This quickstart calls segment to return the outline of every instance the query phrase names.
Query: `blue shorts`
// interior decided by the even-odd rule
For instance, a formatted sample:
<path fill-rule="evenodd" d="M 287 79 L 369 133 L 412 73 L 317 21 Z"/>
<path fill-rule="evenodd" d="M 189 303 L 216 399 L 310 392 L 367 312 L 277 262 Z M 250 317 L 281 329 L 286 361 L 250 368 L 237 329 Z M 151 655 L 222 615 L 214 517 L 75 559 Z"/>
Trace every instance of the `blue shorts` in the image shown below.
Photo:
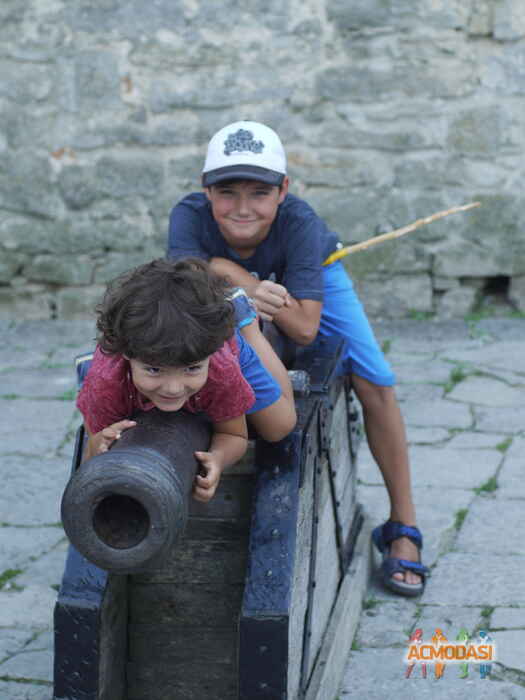
<path fill-rule="evenodd" d="M 378 344 L 364 310 L 351 281 L 342 263 L 338 261 L 323 268 L 324 284 L 324 297 L 319 334 L 326 336 L 340 335 L 348 341 L 343 366 L 344 373 L 349 374 L 354 373 L 377 385 L 384 386 L 392 386 L 395 382 L 395 376 Z"/>
<path fill-rule="evenodd" d="M 242 336 L 237 329 L 235 332 L 239 350 L 239 363 L 243 375 L 254 391 L 255 397 L 255 404 L 246 412 L 248 415 L 263 409 L 275 403 L 280 397 L 282 392 L 279 384 L 262 364 L 258 356 L 251 346 Z"/>

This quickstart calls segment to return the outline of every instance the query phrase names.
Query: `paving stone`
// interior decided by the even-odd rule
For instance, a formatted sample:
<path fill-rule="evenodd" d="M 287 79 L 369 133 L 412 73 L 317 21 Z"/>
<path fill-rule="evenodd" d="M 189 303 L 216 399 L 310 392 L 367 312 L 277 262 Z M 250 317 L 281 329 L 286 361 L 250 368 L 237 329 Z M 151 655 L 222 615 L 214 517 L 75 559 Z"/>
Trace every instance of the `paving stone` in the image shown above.
<path fill-rule="evenodd" d="M 429 356 L 425 356 L 421 358 L 417 358 L 412 355 L 408 356 L 392 355 L 388 354 L 387 359 L 391 363 L 396 375 L 397 384 L 410 383 L 423 383 L 444 385 L 449 379 L 454 365 L 448 362 Z"/>
<path fill-rule="evenodd" d="M 460 350 L 455 350 L 447 354 L 447 358 L 459 363 L 467 363 L 474 366 L 479 369 L 485 368 L 498 370 L 499 369 L 525 373 L 525 359 L 523 351 L 523 341 L 503 341 L 480 347 Z"/>
<path fill-rule="evenodd" d="M 22 683 L 0 682 L 0 696 L 1 700 L 53 700 L 53 695 L 52 686 L 38 684 Z"/>
<path fill-rule="evenodd" d="M 427 666 L 428 675 L 426 679 L 421 677 L 421 671 L 415 668 L 410 679 L 405 678 L 404 648 L 368 648 L 361 651 L 352 651 L 349 660 L 339 695 L 341 700 L 363 699 L 370 700 L 383 700 L 396 697 L 417 698 L 427 698 L 448 700 L 452 697 L 473 698 L 484 700 L 523 700 L 525 696 L 525 688 L 512 683 L 487 680 L 481 680 L 478 674 L 471 673 L 467 679 L 460 678 L 457 666 L 448 663 L 442 678 L 435 680 L 432 666 Z"/>
<path fill-rule="evenodd" d="M 54 651 L 54 630 L 50 629 L 47 629 L 42 632 L 36 634 L 36 636 L 25 648 L 26 651 Z"/>
<path fill-rule="evenodd" d="M 374 331 L 379 340 L 391 339 L 392 352 L 413 353 L 438 353 L 453 350 L 468 350 L 480 347 L 482 341 L 472 337 L 468 326 L 463 320 L 454 320 L 436 323 L 430 321 L 401 320 L 397 321 L 382 321 L 373 323 Z"/>
<path fill-rule="evenodd" d="M 0 492 L 0 510 L 2 521 L 10 525 L 40 525 L 60 522 L 60 503 L 62 494 L 70 475 L 70 461 L 64 458 L 48 458 L 22 457 L 14 455 L 10 455 L 2 457 L 3 475 L 3 487 Z"/>
<path fill-rule="evenodd" d="M 490 620 L 490 629 L 497 629 L 499 628 L 510 629 L 514 628 L 525 629 L 525 607 L 497 607 L 492 613 Z"/>
<path fill-rule="evenodd" d="M 42 366 L 48 358 L 49 354 L 49 350 L 45 349 L 37 349 L 24 347 L 13 343 L 8 346 L 0 347 L 0 373 L 12 369 L 37 368 Z M 0 374 L 0 379 L 4 376 Z"/>
<path fill-rule="evenodd" d="M 454 546 L 454 550 L 477 554 L 491 554 L 510 555 L 523 553 L 523 501 L 504 499 L 499 497 L 479 496 L 473 502 L 463 523 Z"/>
<path fill-rule="evenodd" d="M 423 444 L 442 443 L 450 439 L 450 432 L 444 428 L 420 428 L 412 426 L 407 426 L 406 429 L 408 445 Z"/>
<path fill-rule="evenodd" d="M 525 630 L 506 630 L 508 631 L 490 632 L 491 636 L 496 645 L 496 651 L 498 663 L 510 668 L 523 672 L 525 671 L 525 656 L 523 652 L 525 648 Z"/>
<path fill-rule="evenodd" d="M 0 376 L 0 396 L 13 396 L 25 398 L 39 398 L 61 399 L 67 395 L 70 402 L 76 394 L 76 380 L 71 370 L 63 368 L 43 368 L 39 369 L 20 369 L 3 372 Z"/>
<path fill-rule="evenodd" d="M 472 416 L 468 406 L 445 399 L 440 399 L 431 401 L 420 401 L 408 402 L 401 405 L 401 410 L 406 424 L 410 426 L 427 427 L 440 427 L 452 429 L 466 429 L 471 427 L 472 423 Z"/>
<path fill-rule="evenodd" d="M 32 557 L 38 557 L 56 547 L 64 536 L 62 528 L 56 527 L 26 528 L 14 527 L 0 527 L 0 573 L 8 569 L 22 569 L 29 565 Z"/>
<path fill-rule="evenodd" d="M 482 619 L 482 615 L 483 607 L 476 607 L 445 605 L 441 606 L 435 605 L 423 605 L 420 609 L 420 615 L 417 621 L 417 627 L 423 628 L 424 639 L 430 639 L 434 633 L 435 628 L 440 627 L 448 640 L 455 640 L 461 628 L 467 629 L 470 635 L 478 627 Z"/>
<path fill-rule="evenodd" d="M 474 403 L 481 406 L 500 407 L 515 407 L 522 406 L 523 402 L 523 390 L 515 387 L 511 387 L 500 381 L 487 377 L 471 376 L 457 384 L 454 388 L 448 395 L 449 399 L 463 402 Z"/>
<path fill-rule="evenodd" d="M 15 400 L 0 400 L 0 413 L 3 419 L 0 425 L 0 454 L 6 454 L 13 453 L 49 456 L 58 448 L 65 434 L 75 412 L 73 401 L 31 401 L 23 399 Z"/>
<path fill-rule="evenodd" d="M 31 639 L 33 635 L 30 631 L 26 630 L 4 628 L 1 630 L 0 641 L 0 661 L 4 660 L 8 657 L 18 652 L 25 647 Z"/>
<path fill-rule="evenodd" d="M 55 548 L 40 557 L 25 568 L 24 572 L 19 575 L 16 579 L 16 583 L 21 586 L 42 585 L 51 587 L 55 587 L 61 584 L 69 542 L 63 532 L 63 537 Z"/>
<path fill-rule="evenodd" d="M 517 434 L 525 431 L 525 407 L 517 406 L 513 408 L 507 407 L 485 407 L 475 407 L 475 426 L 476 430 L 481 431 L 511 434 Z"/>
<path fill-rule="evenodd" d="M 364 600 L 375 604 L 362 612 L 356 638 L 357 644 L 362 647 L 382 647 L 405 643 L 409 632 L 414 625 L 417 615 L 417 606 L 411 601 L 404 599 L 399 599 L 392 601 L 380 601 L 371 597 Z"/>
<path fill-rule="evenodd" d="M 53 679 L 53 655 L 50 649 L 46 651 L 22 651 L 1 664 L 0 665 L 0 674 L 11 679 L 20 679 L 42 681 L 47 681 L 51 682 Z"/>
<path fill-rule="evenodd" d="M 494 475 L 502 459 L 501 453 L 496 450 L 489 450 L 453 449 L 447 445 L 443 447 L 421 446 L 416 445 L 410 449 L 410 458 L 412 466 L 413 487 L 432 486 L 450 489 L 470 489 L 478 487 L 485 483 L 490 477 Z"/>
<path fill-rule="evenodd" d="M 421 402 L 430 402 L 441 399 L 443 396 L 444 390 L 441 386 L 419 383 L 405 383 L 397 387 L 396 394 L 401 407 L 402 412 L 404 403 L 416 401 Z"/>
<path fill-rule="evenodd" d="M 451 552 L 442 556 L 434 569 L 421 599 L 422 604 L 481 606 L 494 606 L 525 605 L 525 590 L 523 586 L 523 573 L 525 565 L 525 556 L 492 555 L 488 557 L 481 554 Z"/>
<path fill-rule="evenodd" d="M 504 441 L 507 436 L 489 433 L 485 433 L 474 431 L 463 431 L 452 436 L 448 444 L 451 449 L 483 449 L 490 448 L 494 449 Z"/>
<path fill-rule="evenodd" d="M 498 476 L 498 495 L 502 497 L 511 498 L 525 498 L 525 481 L 523 478 L 523 458 L 525 447 L 525 436 L 517 436 L 512 442 L 504 457 L 502 468 Z"/>
<path fill-rule="evenodd" d="M 435 562 L 439 554 L 450 547 L 455 537 L 455 522 L 458 511 L 468 508 L 473 499 L 472 491 L 459 489 L 449 490 L 422 487 L 413 489 L 413 496 L 418 526 L 423 535 L 423 560 L 428 567 Z M 379 524 L 385 521 L 389 515 L 389 502 L 386 487 L 373 487 L 359 486 L 358 498 L 375 524 Z"/>
<path fill-rule="evenodd" d="M 58 593 L 46 585 L 32 585 L 20 591 L 0 591 L 0 627 L 15 627 L 32 630 L 36 632 L 52 628 L 53 612 Z"/>

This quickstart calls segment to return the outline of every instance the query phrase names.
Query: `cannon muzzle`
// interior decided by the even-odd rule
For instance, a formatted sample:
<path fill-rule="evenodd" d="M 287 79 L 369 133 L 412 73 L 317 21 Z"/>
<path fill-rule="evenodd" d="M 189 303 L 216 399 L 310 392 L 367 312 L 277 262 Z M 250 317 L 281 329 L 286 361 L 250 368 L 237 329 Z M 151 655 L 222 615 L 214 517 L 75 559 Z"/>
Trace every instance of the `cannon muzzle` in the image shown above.
<path fill-rule="evenodd" d="M 192 487 L 198 464 L 194 455 L 195 450 L 207 450 L 210 439 L 210 424 L 200 417 L 181 411 L 167 413 L 155 409 L 135 415 L 137 426 L 126 431 L 107 453 L 99 455 L 84 463 L 73 473 L 62 498 L 61 511 L 64 528 L 72 544 L 87 559 L 101 568 L 114 573 L 123 574 L 162 568 L 174 545 L 185 528 Z"/>

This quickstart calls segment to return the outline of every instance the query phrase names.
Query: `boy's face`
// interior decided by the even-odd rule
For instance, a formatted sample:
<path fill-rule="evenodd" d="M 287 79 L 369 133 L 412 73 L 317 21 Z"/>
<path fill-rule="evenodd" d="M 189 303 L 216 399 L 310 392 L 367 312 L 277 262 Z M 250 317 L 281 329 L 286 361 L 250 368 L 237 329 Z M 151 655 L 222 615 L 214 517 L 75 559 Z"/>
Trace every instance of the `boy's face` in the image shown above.
<path fill-rule="evenodd" d="M 189 398 L 203 387 L 208 377 L 209 357 L 202 361 L 189 366 L 177 367 L 154 367 L 137 359 L 129 359 L 133 384 L 142 395 L 148 399 L 160 410 L 168 412 L 180 410 Z"/>
<path fill-rule="evenodd" d="M 248 257 L 253 254 L 254 250 L 266 237 L 275 218 L 279 204 L 284 200 L 288 190 L 288 178 L 284 179 L 281 188 L 256 181 L 250 181 L 246 180 L 221 183 L 205 189 L 206 195 L 211 204 L 212 212 L 223 237 L 229 246 L 242 257 Z"/>

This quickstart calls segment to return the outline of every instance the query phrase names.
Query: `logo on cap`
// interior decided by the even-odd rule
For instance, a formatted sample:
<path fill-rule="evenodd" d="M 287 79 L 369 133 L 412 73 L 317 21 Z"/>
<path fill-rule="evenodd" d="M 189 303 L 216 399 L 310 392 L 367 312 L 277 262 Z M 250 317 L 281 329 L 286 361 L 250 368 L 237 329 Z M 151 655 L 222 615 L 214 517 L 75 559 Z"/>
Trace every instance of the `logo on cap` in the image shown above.
<path fill-rule="evenodd" d="M 224 154 L 228 156 L 235 151 L 243 152 L 244 151 L 250 151 L 254 153 L 260 153 L 263 151 L 265 144 L 261 141 L 254 140 L 252 131 L 240 129 L 235 133 L 229 134 L 227 139 L 224 142 L 225 147 Z"/>

